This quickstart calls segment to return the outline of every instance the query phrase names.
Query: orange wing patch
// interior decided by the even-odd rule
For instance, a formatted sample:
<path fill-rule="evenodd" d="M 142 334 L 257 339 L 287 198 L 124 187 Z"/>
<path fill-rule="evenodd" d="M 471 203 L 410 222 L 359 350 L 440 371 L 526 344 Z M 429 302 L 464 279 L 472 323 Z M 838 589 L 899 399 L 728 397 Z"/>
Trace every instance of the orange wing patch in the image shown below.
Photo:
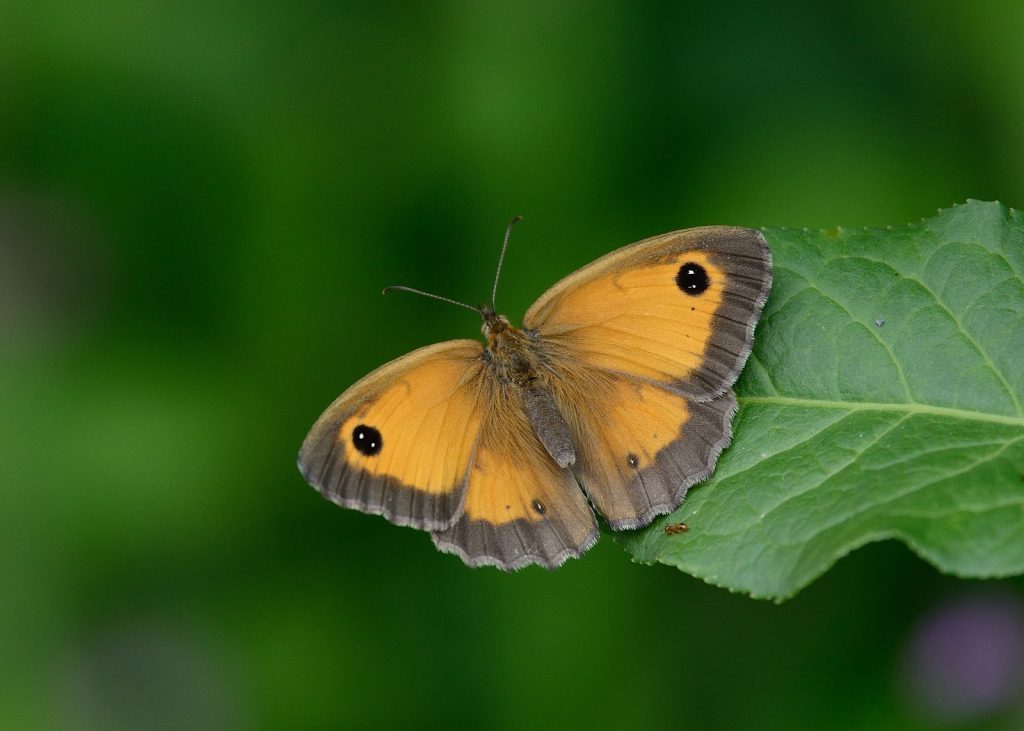
<path fill-rule="evenodd" d="M 554 339 L 565 339 L 588 363 L 601 368 L 625 372 L 666 383 L 679 379 L 685 379 L 705 361 L 715 314 L 722 303 L 726 276 L 702 251 L 672 256 L 667 262 L 607 274 L 589 282 L 563 297 L 549 315 L 560 324 L 545 329 L 545 336 Z M 689 262 L 703 268 L 709 280 L 709 287 L 698 296 L 685 296 L 675 282 L 681 267 Z"/>
<path fill-rule="evenodd" d="M 447 527 L 460 515 L 466 478 L 480 432 L 485 405 L 481 400 L 482 380 L 482 346 L 474 341 L 454 341 L 420 349 L 371 373 L 342 394 L 323 414 L 307 436 L 299 455 L 299 465 L 308 481 L 335 503 L 387 517 L 392 522 L 432 530 Z"/>
<path fill-rule="evenodd" d="M 428 493 L 434 494 L 448 492 L 463 480 L 479 429 L 476 391 L 480 386 L 473 382 L 477 376 L 473 365 L 457 360 L 427 360 L 400 377 L 370 402 L 361 404 L 338 428 L 336 438 L 345 462 L 376 477 L 389 477 Z"/>

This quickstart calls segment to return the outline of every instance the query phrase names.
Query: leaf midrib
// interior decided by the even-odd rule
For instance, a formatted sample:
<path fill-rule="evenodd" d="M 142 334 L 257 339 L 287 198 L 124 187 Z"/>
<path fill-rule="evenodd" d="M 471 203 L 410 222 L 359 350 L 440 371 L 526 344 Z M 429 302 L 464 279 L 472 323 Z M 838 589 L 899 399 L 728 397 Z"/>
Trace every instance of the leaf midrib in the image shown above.
<path fill-rule="evenodd" d="M 843 401 L 812 399 L 782 396 L 738 396 L 739 405 L 786 405 L 825 409 L 853 411 L 884 411 L 911 414 L 924 414 L 956 419 L 976 421 L 1013 426 L 1024 428 L 1024 417 L 1003 415 L 910 402 L 898 403 L 887 403 L 856 401 Z"/>

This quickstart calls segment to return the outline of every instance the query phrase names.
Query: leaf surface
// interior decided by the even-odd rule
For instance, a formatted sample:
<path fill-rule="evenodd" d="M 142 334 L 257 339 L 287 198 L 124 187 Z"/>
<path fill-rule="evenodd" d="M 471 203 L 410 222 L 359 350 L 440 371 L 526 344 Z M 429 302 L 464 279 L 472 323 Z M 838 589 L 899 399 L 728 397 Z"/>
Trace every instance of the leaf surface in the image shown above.
<path fill-rule="evenodd" d="M 757 597 L 781 599 L 791 596 L 851 550 L 872 541 L 896 537 L 944 572 L 966 577 L 993 577 L 1024 573 L 1024 216 L 997 203 L 970 201 L 917 224 L 898 228 L 820 231 L 765 229 L 774 257 L 774 286 L 756 333 L 754 352 L 736 388 L 741 407 L 735 423 L 733 444 L 723 453 L 713 477 L 693 490 L 679 510 L 645 529 L 619 537 L 636 561 L 667 563 L 709 582 Z M 668 535 L 665 524 L 685 522 L 690 530 Z"/>

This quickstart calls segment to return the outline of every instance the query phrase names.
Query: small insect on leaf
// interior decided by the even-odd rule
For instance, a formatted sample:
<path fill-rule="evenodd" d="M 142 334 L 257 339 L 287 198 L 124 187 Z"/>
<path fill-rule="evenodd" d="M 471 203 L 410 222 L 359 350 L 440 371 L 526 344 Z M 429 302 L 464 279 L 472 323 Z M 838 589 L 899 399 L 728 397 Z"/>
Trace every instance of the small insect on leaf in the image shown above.
<path fill-rule="evenodd" d="M 664 532 L 668 535 L 675 535 L 687 532 L 689 529 L 688 525 L 684 522 L 680 522 L 676 523 L 669 523 L 664 526 Z"/>

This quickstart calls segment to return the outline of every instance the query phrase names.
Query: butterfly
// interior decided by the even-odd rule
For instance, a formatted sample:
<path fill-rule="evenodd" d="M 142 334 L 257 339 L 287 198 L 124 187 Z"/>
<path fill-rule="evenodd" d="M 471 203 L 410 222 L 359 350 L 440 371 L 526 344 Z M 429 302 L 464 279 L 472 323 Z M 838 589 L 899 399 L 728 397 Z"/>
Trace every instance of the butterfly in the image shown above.
<path fill-rule="evenodd" d="M 298 466 L 305 479 L 332 502 L 430 532 L 437 549 L 458 555 L 469 566 L 491 565 L 511 571 L 534 563 L 552 569 L 588 550 L 599 538 L 595 508 L 614 531 L 637 529 L 680 506 L 689 487 L 709 476 L 721 451 L 728 444 L 737 403 L 732 388 L 751 350 L 754 328 L 771 287 L 771 253 L 761 232 L 737 227 L 713 226 L 671 232 L 635 243 L 601 257 L 555 284 L 531 306 L 517 328 L 491 304 L 474 307 L 419 291 L 477 311 L 484 340 L 454 340 L 424 347 L 380 367 L 343 392 L 317 419 L 299 451 Z M 498 268 L 499 275 L 512 225 L 506 231 Z"/>

